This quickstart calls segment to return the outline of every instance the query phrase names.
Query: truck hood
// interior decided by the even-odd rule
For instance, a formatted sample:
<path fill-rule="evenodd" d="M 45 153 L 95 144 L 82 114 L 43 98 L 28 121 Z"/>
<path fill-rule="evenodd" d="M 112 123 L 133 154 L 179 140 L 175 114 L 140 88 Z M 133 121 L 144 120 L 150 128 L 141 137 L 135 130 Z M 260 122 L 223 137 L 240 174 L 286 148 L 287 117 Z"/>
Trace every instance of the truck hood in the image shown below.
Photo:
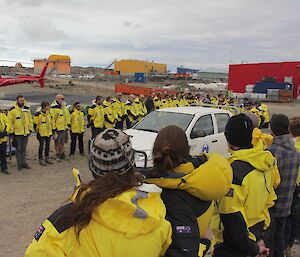
<path fill-rule="evenodd" d="M 157 136 L 157 133 L 133 129 L 129 129 L 124 131 L 126 134 L 130 136 L 130 138 L 133 148 L 134 149 L 138 151 L 146 151 L 151 153 L 153 148 L 154 142 Z"/>

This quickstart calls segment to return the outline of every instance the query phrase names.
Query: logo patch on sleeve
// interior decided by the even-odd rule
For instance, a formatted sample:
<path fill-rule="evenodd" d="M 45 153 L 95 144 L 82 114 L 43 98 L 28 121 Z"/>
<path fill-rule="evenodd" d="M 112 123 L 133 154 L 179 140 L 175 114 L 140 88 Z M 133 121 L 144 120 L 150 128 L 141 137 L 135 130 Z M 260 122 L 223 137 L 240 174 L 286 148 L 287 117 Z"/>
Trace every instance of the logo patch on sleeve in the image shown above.
<path fill-rule="evenodd" d="M 183 234 L 188 234 L 192 233 L 192 230 L 190 226 L 176 226 L 176 233 Z"/>
<path fill-rule="evenodd" d="M 41 237 L 45 230 L 45 229 L 42 224 L 38 229 L 34 235 L 34 239 L 35 237 L 36 241 L 39 241 L 40 237 Z"/>
<path fill-rule="evenodd" d="M 232 188 L 230 188 L 228 192 L 228 193 L 224 196 L 233 198 L 234 194 L 234 189 Z"/>

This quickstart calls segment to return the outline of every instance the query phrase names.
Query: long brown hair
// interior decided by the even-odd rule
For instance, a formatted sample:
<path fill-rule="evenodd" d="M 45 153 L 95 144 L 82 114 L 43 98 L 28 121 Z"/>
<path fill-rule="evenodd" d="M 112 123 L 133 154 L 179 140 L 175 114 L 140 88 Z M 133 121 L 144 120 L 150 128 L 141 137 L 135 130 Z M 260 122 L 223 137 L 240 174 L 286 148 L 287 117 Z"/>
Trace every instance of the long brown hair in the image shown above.
<path fill-rule="evenodd" d="M 82 229 L 88 225 L 92 217 L 93 211 L 100 205 L 110 198 L 113 198 L 130 189 L 142 184 L 144 180 L 144 176 L 137 172 L 130 172 L 124 174 L 112 173 L 108 173 L 102 176 L 96 176 L 95 179 L 86 184 L 81 185 L 79 189 L 73 205 L 65 212 L 59 217 L 62 221 L 66 221 L 70 227 L 74 226 L 77 239 L 79 239 L 79 235 Z"/>
<path fill-rule="evenodd" d="M 153 158 L 154 166 L 150 176 L 162 176 L 168 172 L 173 172 L 175 168 L 187 160 L 189 156 L 190 148 L 185 132 L 177 126 L 173 125 L 161 129 L 154 143 L 153 152 L 152 154 Z"/>

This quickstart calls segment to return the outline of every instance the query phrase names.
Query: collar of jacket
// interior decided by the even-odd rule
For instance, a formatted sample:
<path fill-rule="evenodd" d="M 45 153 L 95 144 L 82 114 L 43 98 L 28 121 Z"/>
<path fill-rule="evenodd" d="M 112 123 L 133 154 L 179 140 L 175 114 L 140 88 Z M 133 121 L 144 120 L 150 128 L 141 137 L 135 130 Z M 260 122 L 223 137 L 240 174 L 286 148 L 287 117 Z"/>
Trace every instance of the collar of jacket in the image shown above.
<path fill-rule="evenodd" d="M 196 168 L 191 162 L 186 163 L 181 165 L 176 168 L 173 176 L 164 177 L 156 178 L 151 178 L 147 179 L 147 183 L 152 183 L 162 188 L 183 190 L 198 198 L 202 200 L 210 201 L 219 199 L 227 193 L 232 182 L 233 175 L 232 174 L 232 169 L 228 161 L 222 156 L 218 154 L 210 154 L 212 155 L 207 155 L 208 161 Z"/>
<path fill-rule="evenodd" d="M 231 155 L 228 160 L 231 163 L 238 160 L 246 162 L 250 164 L 257 170 L 262 172 L 266 172 L 270 170 L 275 168 L 276 164 L 276 159 L 269 150 L 264 150 L 264 148 L 262 144 L 254 147 L 250 149 L 243 149 L 235 151 L 231 151 Z"/>
<path fill-rule="evenodd" d="M 51 105 L 51 107 L 57 106 L 56 107 L 62 108 L 63 106 L 59 104 L 56 100 L 54 100 Z"/>
<path fill-rule="evenodd" d="M 295 143 L 290 134 L 284 134 L 286 135 L 278 136 L 273 138 L 273 143 L 274 145 L 278 145 L 288 149 L 293 149 L 295 144 Z"/>

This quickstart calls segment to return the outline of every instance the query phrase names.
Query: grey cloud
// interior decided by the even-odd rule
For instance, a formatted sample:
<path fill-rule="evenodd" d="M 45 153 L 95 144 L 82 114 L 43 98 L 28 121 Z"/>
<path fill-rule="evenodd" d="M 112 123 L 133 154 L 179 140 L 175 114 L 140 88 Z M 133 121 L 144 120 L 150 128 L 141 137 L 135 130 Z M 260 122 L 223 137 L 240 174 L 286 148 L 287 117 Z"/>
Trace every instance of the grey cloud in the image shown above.
<path fill-rule="evenodd" d="M 37 54 L 47 54 L 51 51 L 61 52 L 67 52 L 73 57 L 75 64 L 108 63 L 114 58 L 130 58 L 147 59 L 167 63 L 171 66 L 182 65 L 197 67 L 214 67 L 227 68 L 230 58 L 233 62 L 248 61 L 279 61 L 291 58 L 293 51 L 296 58 L 300 58 L 300 52 L 298 26 L 300 19 L 298 13 L 300 5 L 300 0 L 274 0 L 270 1 L 252 0 L 211 1 L 207 0 L 189 0 L 188 2 L 180 0 L 165 1 L 151 0 L 139 1 L 135 0 L 127 1 L 116 0 L 106 1 L 91 0 L 87 1 L 71 0 L 57 1 L 9 0 L 10 4 L 4 5 L 0 3 L 2 14 L 10 24 L 10 29 L 1 33 L 5 40 L 2 45 L 15 49 L 26 48 L 26 56 Z M 26 11 L 29 17 L 24 17 L 24 6 L 28 7 Z M 14 16 L 9 15 L 13 6 Z M 0 30 L 5 26 L 0 24 Z"/>

